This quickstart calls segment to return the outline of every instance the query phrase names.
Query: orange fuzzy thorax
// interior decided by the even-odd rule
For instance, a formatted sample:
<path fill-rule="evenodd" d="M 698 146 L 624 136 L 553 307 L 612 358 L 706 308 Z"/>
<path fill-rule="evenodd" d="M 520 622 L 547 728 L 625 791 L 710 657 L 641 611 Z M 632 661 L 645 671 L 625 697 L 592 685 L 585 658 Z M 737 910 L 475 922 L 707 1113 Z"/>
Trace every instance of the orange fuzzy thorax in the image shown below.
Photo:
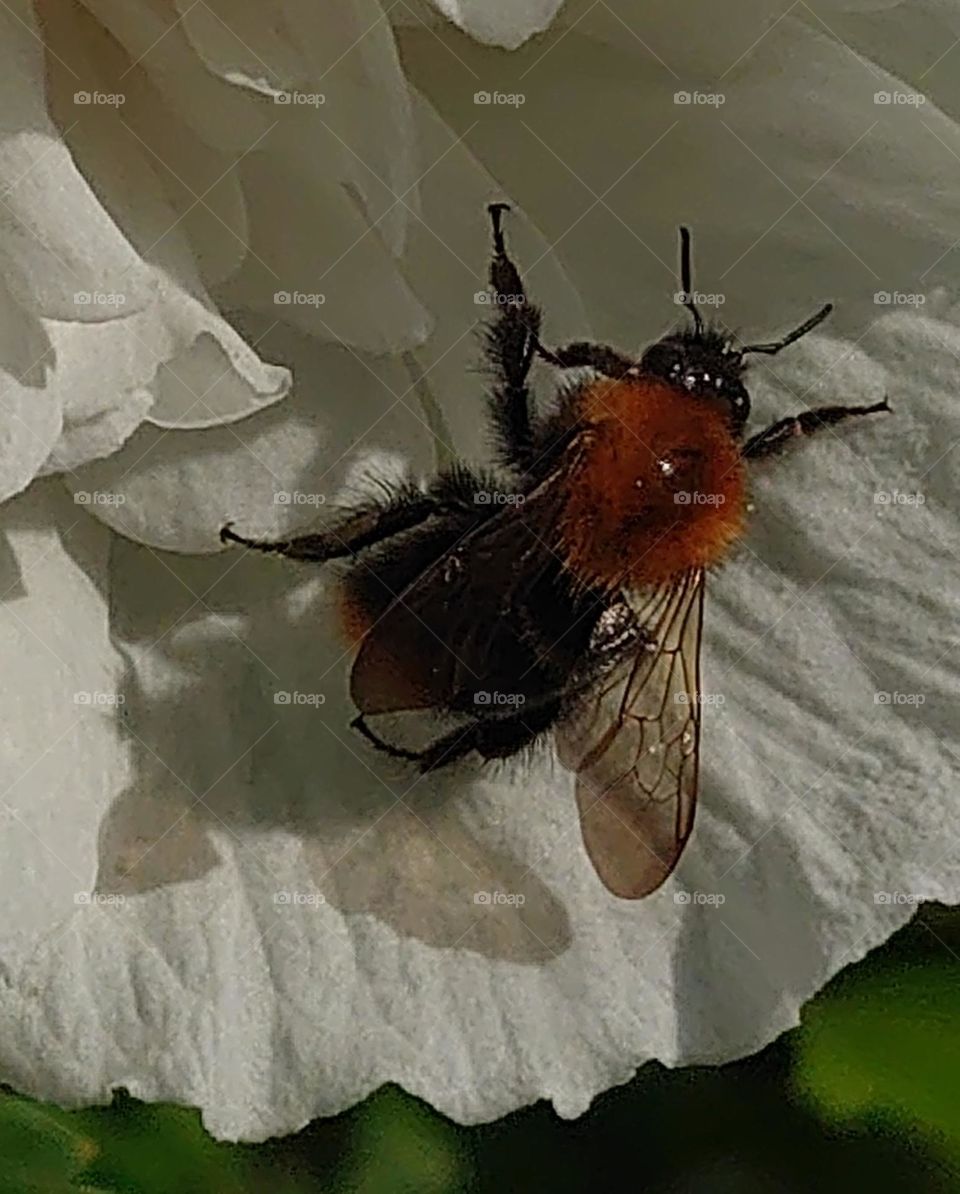
<path fill-rule="evenodd" d="M 568 478 L 560 525 L 560 551 L 569 570 L 586 586 L 635 588 L 664 582 L 691 567 L 706 567 L 720 560 L 742 529 L 745 511 L 745 469 L 721 402 L 695 397 L 659 381 L 640 379 L 617 382 L 601 380 L 586 387 L 579 399 L 579 416 L 591 428 L 577 464 Z"/>

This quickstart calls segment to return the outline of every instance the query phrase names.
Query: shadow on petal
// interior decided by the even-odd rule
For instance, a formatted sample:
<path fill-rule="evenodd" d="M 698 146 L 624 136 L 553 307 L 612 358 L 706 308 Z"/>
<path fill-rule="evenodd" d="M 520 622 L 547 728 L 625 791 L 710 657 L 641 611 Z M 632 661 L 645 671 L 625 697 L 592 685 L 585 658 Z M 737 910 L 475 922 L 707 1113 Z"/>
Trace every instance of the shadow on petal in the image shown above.
<path fill-rule="evenodd" d="M 231 854 L 238 866 L 255 868 L 280 905 L 283 893 L 306 893 L 343 915 L 373 917 L 401 935 L 441 948 L 457 947 L 490 957 L 530 964 L 544 964 L 570 945 L 571 931 L 566 909 L 523 861 L 471 819 L 471 782 L 478 774 L 469 769 L 423 777 L 380 758 L 348 729 L 353 712 L 345 690 L 349 654 L 326 630 L 334 621 L 325 575 L 285 563 L 228 553 L 212 558 L 183 558 L 117 541 L 113 561 L 112 622 L 115 639 L 132 665 L 125 692 L 124 718 L 133 740 L 136 779 L 114 805 L 100 830 L 99 884 L 105 889 L 134 892 L 200 879 Z"/>

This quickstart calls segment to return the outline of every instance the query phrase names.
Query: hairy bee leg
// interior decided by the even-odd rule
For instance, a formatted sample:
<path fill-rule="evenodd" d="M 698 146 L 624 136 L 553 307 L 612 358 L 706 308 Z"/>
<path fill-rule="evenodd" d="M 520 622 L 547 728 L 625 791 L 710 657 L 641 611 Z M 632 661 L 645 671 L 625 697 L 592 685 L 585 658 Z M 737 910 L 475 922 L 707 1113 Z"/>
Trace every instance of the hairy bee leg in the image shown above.
<path fill-rule="evenodd" d="M 532 458 L 533 448 L 532 408 L 533 400 L 527 382 L 535 353 L 542 314 L 537 306 L 529 302 L 518 270 L 507 251 L 502 226 L 502 215 L 510 206 L 504 203 L 488 204 L 493 236 L 493 254 L 489 271 L 489 282 L 494 293 L 495 313 L 486 330 L 486 353 L 495 377 L 494 389 L 489 409 L 502 460 L 506 465 L 524 471 Z"/>
<path fill-rule="evenodd" d="M 475 749 L 476 723 L 466 725 L 438 739 L 422 751 L 411 751 L 392 745 L 381 738 L 367 725 L 362 713 L 351 722 L 351 727 L 360 733 L 381 752 L 393 757 L 419 763 L 421 771 L 425 773 L 450 763 Z"/>
<path fill-rule="evenodd" d="M 220 541 L 237 543 L 250 549 L 282 555 L 292 559 L 319 562 L 355 555 L 364 549 L 403 530 L 411 529 L 442 510 L 442 504 L 434 497 L 411 488 L 398 494 L 388 502 L 375 506 L 369 506 L 348 516 L 338 525 L 323 531 L 282 541 L 261 541 L 243 537 L 232 530 L 232 523 L 221 528 Z"/>
<path fill-rule="evenodd" d="M 547 348 L 537 340 L 534 351 L 545 361 L 561 369 L 588 367 L 609 378 L 619 380 L 626 376 L 631 370 L 637 368 L 638 363 L 606 345 L 589 342 L 576 342 L 563 347 L 552 349 Z"/>
<path fill-rule="evenodd" d="M 891 411 L 886 398 L 882 401 L 868 406 L 828 406 L 814 409 L 795 416 L 781 419 L 749 439 L 742 448 L 742 455 L 747 458 L 760 459 L 776 453 L 795 438 L 809 436 L 817 431 L 855 417 Z"/>
<path fill-rule="evenodd" d="M 410 761 L 420 761 L 423 752 L 410 751 L 394 746 L 378 736 L 366 723 L 364 716 L 360 714 L 349 725 L 367 739 L 375 748 L 391 757 L 404 759 Z"/>

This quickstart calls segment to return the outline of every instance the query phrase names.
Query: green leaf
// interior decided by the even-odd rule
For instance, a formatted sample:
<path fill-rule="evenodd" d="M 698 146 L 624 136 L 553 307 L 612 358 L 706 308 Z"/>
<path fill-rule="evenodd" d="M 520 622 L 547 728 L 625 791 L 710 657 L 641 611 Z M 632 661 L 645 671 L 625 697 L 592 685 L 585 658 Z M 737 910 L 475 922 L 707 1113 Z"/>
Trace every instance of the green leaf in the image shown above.
<path fill-rule="evenodd" d="M 10 1094 L 0 1094 L 0 1156 L 2 1163 L 0 1174 L 0 1194 L 26 1194 L 34 1190 L 55 1194 L 59 1191 L 76 1191 L 78 1186 L 76 1178 L 96 1157 L 98 1150 L 96 1140 L 67 1114 L 59 1109 Z"/>
<path fill-rule="evenodd" d="M 204 1131 L 198 1110 L 164 1104 L 143 1104 L 121 1093 L 116 1095 L 112 1107 L 91 1109 L 78 1114 L 101 1144 L 100 1157 L 83 1173 L 86 1181 L 133 1194 L 167 1194 L 174 1190 L 181 1194 L 204 1194 L 215 1190 L 219 1194 L 239 1194 L 246 1189 L 238 1149 L 215 1141 Z"/>
<path fill-rule="evenodd" d="M 823 1117 L 840 1124 L 862 1123 L 875 1116 L 891 1118 L 903 1126 L 919 1131 L 952 1162 L 960 1165 L 960 1102 L 957 1098 L 957 1076 L 960 1071 L 960 960 L 956 956 L 932 958 L 921 966 L 879 969 L 868 965 L 826 992 L 807 1008 L 799 1037 L 795 1081 L 802 1094 L 814 1103 Z"/>
<path fill-rule="evenodd" d="M 336 1184 L 336 1190 L 356 1194 L 453 1194 L 466 1188 L 470 1165 L 464 1150 L 463 1137 L 450 1122 L 398 1088 L 387 1085 L 375 1093 L 357 1111 L 350 1147 Z"/>

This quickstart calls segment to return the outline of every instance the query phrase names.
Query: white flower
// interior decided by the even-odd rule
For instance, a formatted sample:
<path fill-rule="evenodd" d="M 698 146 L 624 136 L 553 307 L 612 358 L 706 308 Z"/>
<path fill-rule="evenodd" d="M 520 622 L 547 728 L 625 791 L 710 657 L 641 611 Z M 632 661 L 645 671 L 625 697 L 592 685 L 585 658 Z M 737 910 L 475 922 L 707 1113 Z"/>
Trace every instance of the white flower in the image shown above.
<path fill-rule="evenodd" d="M 309 0 L 157 5 L 94 0 L 68 18 L 53 4 L 5 11 L 6 136 L 34 189 L 9 193 L 8 309 L 31 315 L 3 320 L 7 364 L 41 327 L 63 354 L 62 390 L 79 403 L 64 436 L 45 405 L 22 401 L 44 451 L 11 446 L 11 493 L 44 467 L 55 472 L 5 507 L 3 634 L 7 664 L 5 988 L 1 1076 L 26 1092 L 69 1101 L 97 1100 L 122 1083 L 138 1096 L 200 1104 L 214 1133 L 258 1139 L 341 1109 L 384 1081 L 396 1081 L 463 1122 L 490 1119 L 543 1096 L 569 1116 L 652 1057 L 673 1065 L 735 1058 L 772 1040 L 831 974 L 886 938 L 914 908 L 894 895 L 957 900 L 951 813 L 957 784 L 955 596 L 960 583 L 955 395 L 960 323 L 950 303 L 960 161 L 954 83 L 935 63 L 947 35 L 943 14 L 911 16 L 931 53 L 889 75 L 899 56 L 898 11 L 837 5 L 826 17 L 754 3 L 723 14 L 694 8 L 568 5 L 541 37 L 555 5 L 444 5 L 432 24 L 358 0 L 329 15 Z M 645 902 L 618 901 L 600 886 L 581 845 L 570 780 L 546 755 L 524 767 L 415 775 L 385 764 L 354 736 L 327 573 L 213 549 L 223 520 L 263 537 L 290 532 L 374 468 L 431 468 L 433 421 L 446 447 L 479 459 L 485 439 L 476 334 L 489 245 L 483 203 L 505 193 L 515 203 L 508 234 L 555 343 L 591 334 L 631 350 L 674 322 L 676 224 L 694 226 L 697 284 L 732 325 L 770 336 L 834 298 L 835 322 L 752 373 L 756 425 L 813 404 L 891 399 L 894 415 L 809 442 L 757 471 L 751 532 L 739 553 L 709 581 L 703 688 L 725 698 L 705 709 L 701 814 L 676 878 Z M 90 322 L 62 308 L 71 270 L 89 287 L 128 286 L 130 311 Z M 70 128 L 72 75 L 124 104 L 88 104 Z M 49 259 L 30 246 L 23 224 L 56 239 Z M 284 389 L 280 367 L 292 369 L 294 392 L 268 411 L 257 409 Z M 480 39 L 520 48 L 494 52 L 444 23 L 447 16 Z M 874 100 L 878 92 L 925 96 L 926 104 Z M 48 109 L 65 131 L 61 145 L 45 123 Z M 276 304 L 275 292 L 325 298 Z"/>

